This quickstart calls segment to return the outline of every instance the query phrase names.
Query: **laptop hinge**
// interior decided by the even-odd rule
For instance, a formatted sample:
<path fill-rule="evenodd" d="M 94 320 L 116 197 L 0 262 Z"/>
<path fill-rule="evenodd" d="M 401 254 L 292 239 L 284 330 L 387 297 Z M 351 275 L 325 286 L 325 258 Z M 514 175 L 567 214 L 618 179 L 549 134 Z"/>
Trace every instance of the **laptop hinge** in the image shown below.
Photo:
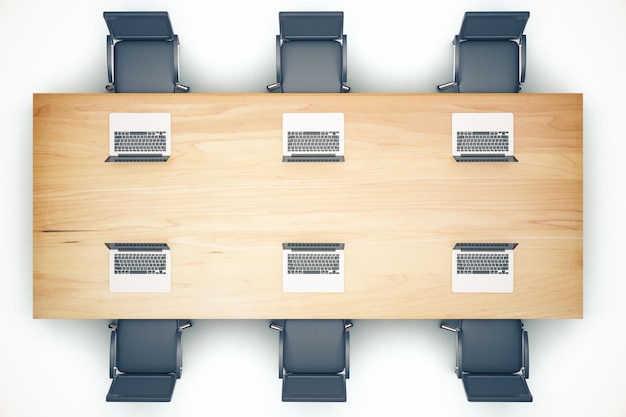
<path fill-rule="evenodd" d="M 283 156 L 283 162 L 345 162 L 344 156 L 338 156 L 332 155 L 334 156 L 318 155 L 294 155 L 290 156 Z"/>

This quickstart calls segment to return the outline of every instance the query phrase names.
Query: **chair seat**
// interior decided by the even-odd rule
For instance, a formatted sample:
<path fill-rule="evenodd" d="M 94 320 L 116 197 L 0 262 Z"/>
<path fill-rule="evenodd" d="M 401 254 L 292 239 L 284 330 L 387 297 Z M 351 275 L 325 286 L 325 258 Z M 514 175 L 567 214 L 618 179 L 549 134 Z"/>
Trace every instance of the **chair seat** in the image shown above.
<path fill-rule="evenodd" d="M 114 61 L 115 75 L 115 87 L 117 92 L 138 92 L 161 93 L 170 93 L 175 91 L 176 73 L 174 65 L 175 43 L 170 41 L 131 41 L 125 40 L 116 44 Z"/>
<path fill-rule="evenodd" d="M 114 378 L 106 398 L 107 402 L 167 402 L 171 401 L 176 381 L 176 374 L 162 375 L 119 374 Z"/>
<path fill-rule="evenodd" d="M 462 378 L 468 401 L 495 402 L 532 402 L 532 396 L 523 376 L 519 375 L 489 375 L 465 374 Z"/>
<path fill-rule="evenodd" d="M 282 92 L 308 92 L 313 93 L 334 92 L 341 93 L 342 79 L 342 50 L 341 44 L 335 41 L 288 41 L 283 44 L 282 49 L 281 67 L 282 71 Z"/>
<path fill-rule="evenodd" d="M 459 77 L 457 81 L 459 85 L 459 92 L 469 93 L 474 92 L 506 92 L 515 93 L 519 92 L 520 83 L 519 78 L 519 45 L 511 41 L 464 41 L 459 43 Z"/>
<path fill-rule="evenodd" d="M 283 387 L 282 400 L 286 402 L 292 401 L 307 402 L 346 402 L 346 383 L 344 374 L 330 375 L 318 375 L 314 374 L 304 375 L 305 374 L 291 375 L 288 374 L 283 376 Z"/>

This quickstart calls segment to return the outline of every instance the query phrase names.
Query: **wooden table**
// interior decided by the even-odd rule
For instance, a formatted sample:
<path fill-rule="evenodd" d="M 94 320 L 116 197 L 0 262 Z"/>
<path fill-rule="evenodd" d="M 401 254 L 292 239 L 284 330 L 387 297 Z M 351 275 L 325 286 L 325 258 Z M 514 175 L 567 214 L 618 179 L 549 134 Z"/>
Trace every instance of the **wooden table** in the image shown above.
<path fill-rule="evenodd" d="M 583 305 L 582 94 L 349 94 L 35 94 L 33 106 L 33 317 L 38 318 L 335 318 L 368 319 L 470 318 L 581 318 Z M 515 288 L 513 294 L 454 294 L 451 289 L 451 250 L 456 241 L 517 242 Z M 108 254 L 105 242 L 144 242 L 167 242 L 172 250 L 172 291 L 167 294 L 121 294 L 108 292 Z M 288 241 L 345 242 L 345 292 L 341 294 L 283 294 L 281 244 Z M 514 112 L 517 163 L 456 163 L 451 155 L 451 113 L 477 111 Z M 171 112 L 174 152 L 167 163 L 104 163 L 108 153 L 108 116 L 110 112 Z M 282 163 L 282 112 L 341 112 L 345 113 L 345 163 Z"/>

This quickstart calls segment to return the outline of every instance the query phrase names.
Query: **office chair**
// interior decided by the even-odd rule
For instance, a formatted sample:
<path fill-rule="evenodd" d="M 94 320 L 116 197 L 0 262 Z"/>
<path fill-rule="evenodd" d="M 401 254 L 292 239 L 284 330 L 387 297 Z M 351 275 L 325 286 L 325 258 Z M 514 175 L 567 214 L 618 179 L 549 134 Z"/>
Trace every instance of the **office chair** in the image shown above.
<path fill-rule="evenodd" d="M 107 402 L 167 402 L 171 400 L 176 380 L 180 378 L 182 373 L 182 331 L 192 325 L 188 322 L 182 322 L 178 320 L 118 320 L 108 326 L 112 329 L 110 345 L 110 376 L 113 380 L 106 398 Z"/>
<path fill-rule="evenodd" d="M 351 322 L 344 320 L 284 320 L 280 322 L 273 322 L 270 327 L 280 332 L 279 341 L 279 378 L 283 378 L 282 401 L 287 402 L 346 402 L 346 380 L 349 376 L 349 336 L 348 329 L 353 326 Z"/>
<path fill-rule="evenodd" d="M 454 37 L 453 44 L 454 59 L 453 74 L 453 81 L 438 86 L 438 91 L 444 91 L 451 88 L 460 93 L 516 93 L 520 91 L 521 85 L 525 80 L 526 64 L 526 36 L 522 34 L 529 17 L 529 12 L 466 12 L 462 24 L 459 34 Z"/>
<path fill-rule="evenodd" d="M 174 34 L 167 12 L 104 12 L 104 18 L 110 33 L 107 37 L 107 66 L 109 83 L 106 88 L 110 91 L 121 93 L 153 93 L 186 92 L 190 89 L 179 82 L 179 43 L 178 36 Z"/>
<path fill-rule="evenodd" d="M 276 62 L 277 82 L 266 86 L 269 91 L 278 90 L 285 93 L 299 92 L 322 93 L 327 92 L 332 93 L 349 92 L 351 88 L 346 85 L 347 79 L 347 37 L 343 32 L 343 12 L 279 12 L 280 34 L 276 36 Z"/>
<path fill-rule="evenodd" d="M 525 380 L 529 377 L 529 357 L 527 332 L 523 328 L 522 320 L 461 320 L 457 326 L 446 323 L 441 324 L 442 328 L 456 333 L 457 348 L 456 355 L 456 371 L 458 378 L 462 378 L 468 401 L 495 402 L 532 402 L 532 396 Z"/>

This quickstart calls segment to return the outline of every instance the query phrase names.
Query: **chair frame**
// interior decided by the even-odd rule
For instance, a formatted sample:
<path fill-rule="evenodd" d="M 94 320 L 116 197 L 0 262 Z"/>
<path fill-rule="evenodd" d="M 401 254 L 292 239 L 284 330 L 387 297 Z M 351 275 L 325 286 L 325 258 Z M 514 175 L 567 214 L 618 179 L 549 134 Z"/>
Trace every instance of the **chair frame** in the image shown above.
<path fill-rule="evenodd" d="M 271 92 L 275 90 L 280 90 L 282 93 L 282 57 L 281 52 L 282 47 L 285 42 L 311 40 L 316 38 L 312 37 L 309 38 L 303 37 L 297 40 L 293 40 L 284 38 L 282 32 L 278 35 L 276 35 L 276 74 L 277 82 L 267 85 L 267 90 Z M 351 90 L 347 83 L 347 35 L 343 34 L 341 36 L 332 40 L 341 44 L 342 46 L 342 63 L 341 86 L 341 93 L 347 93 Z"/>
<path fill-rule="evenodd" d="M 440 325 L 442 329 L 456 333 L 456 358 L 455 373 L 459 379 L 462 379 L 464 375 L 482 375 L 479 373 L 469 373 L 463 371 L 463 339 L 462 320 L 460 320 L 458 324 L 454 325 L 443 321 Z M 504 375 L 519 375 L 525 380 L 529 378 L 529 359 L 528 336 L 527 331 L 524 330 L 523 323 L 521 323 L 522 331 L 521 343 L 522 343 L 522 356 L 520 365 L 520 369 L 517 373 L 507 374 L 501 374 Z"/>
<path fill-rule="evenodd" d="M 278 376 L 281 380 L 287 375 L 299 375 L 297 374 L 287 372 L 284 367 L 284 332 L 285 320 L 281 320 L 279 321 L 273 321 L 269 327 L 279 332 L 279 341 L 278 364 Z M 345 348 L 344 352 L 345 356 L 344 360 L 345 366 L 342 372 L 335 375 L 343 374 L 346 380 L 350 378 L 350 336 L 349 331 L 353 324 L 350 320 L 344 320 L 344 337 L 345 342 L 344 346 Z"/>
<path fill-rule="evenodd" d="M 111 32 L 106 38 L 107 48 L 107 65 L 108 83 L 105 87 L 108 92 L 116 92 L 115 79 L 115 47 L 117 43 L 122 42 L 128 39 L 115 37 Z M 187 86 L 180 83 L 179 76 L 179 72 L 180 62 L 179 58 L 180 54 L 180 45 L 178 35 L 172 33 L 171 37 L 157 39 L 156 41 L 160 41 L 172 42 L 174 45 L 173 51 L 174 83 L 174 92 L 189 92 L 190 88 Z M 155 41 L 155 39 L 148 36 L 144 38 L 140 37 L 135 37 L 131 40 L 136 40 Z"/>
<path fill-rule="evenodd" d="M 462 39 L 460 34 L 456 34 L 452 42 L 453 48 L 453 81 L 438 85 L 437 89 L 441 92 L 452 88 L 456 88 L 458 93 L 459 84 L 460 66 L 460 47 L 461 43 L 469 41 L 474 42 L 479 42 L 480 40 L 474 39 Z M 521 34 L 518 38 L 508 38 L 504 39 L 497 37 L 484 37 L 481 40 L 499 40 L 513 42 L 518 45 L 519 56 L 518 60 L 519 64 L 518 71 L 518 91 L 521 90 L 521 86 L 525 82 L 526 74 L 526 47 L 527 43 L 525 34 Z"/>
<path fill-rule="evenodd" d="M 111 330 L 109 360 L 109 377 L 114 380 L 120 375 L 132 375 L 119 370 L 117 366 L 117 336 L 118 319 L 108 325 Z M 182 331 L 190 327 L 192 322 L 184 320 L 177 320 L 176 349 L 176 367 L 174 372 L 176 379 L 180 379 L 182 375 Z M 161 374 L 164 375 L 171 375 L 172 373 L 167 374 Z"/>

